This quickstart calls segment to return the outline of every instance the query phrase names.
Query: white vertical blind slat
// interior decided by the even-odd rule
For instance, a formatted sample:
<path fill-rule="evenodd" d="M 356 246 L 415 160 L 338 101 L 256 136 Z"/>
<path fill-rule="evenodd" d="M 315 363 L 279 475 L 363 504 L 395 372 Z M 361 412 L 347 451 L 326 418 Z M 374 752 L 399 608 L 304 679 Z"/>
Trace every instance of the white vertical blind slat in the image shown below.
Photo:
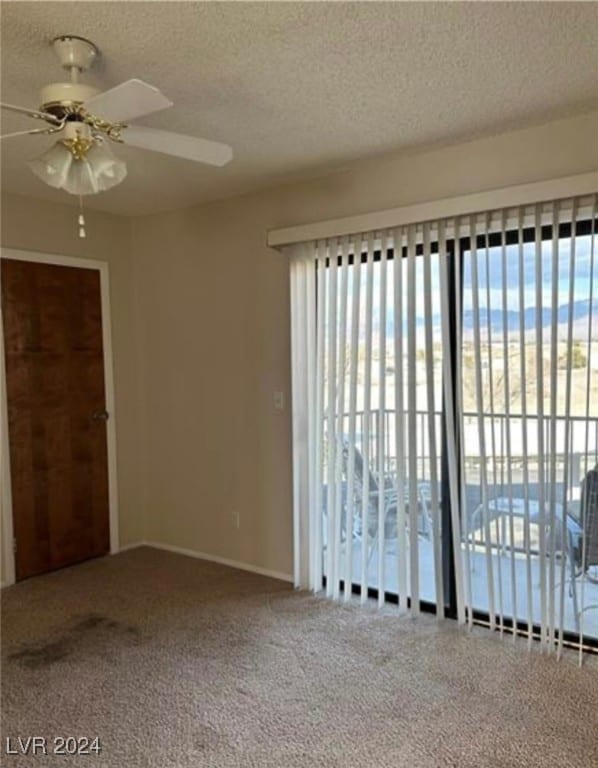
<path fill-rule="evenodd" d="M 439 487 L 437 466 L 438 456 L 436 428 L 436 399 L 434 375 L 433 315 L 432 302 L 432 260 L 430 236 L 430 227 L 424 227 L 423 260 L 424 281 L 423 286 L 425 335 L 426 386 L 430 477 L 430 515 L 432 519 L 432 529 L 431 536 L 434 560 L 435 594 L 438 617 L 444 617 L 444 598 L 443 569 L 440 524 Z M 427 501 L 427 495 L 419 500 L 423 511 Z"/>
<path fill-rule="evenodd" d="M 504 379 L 504 406 L 505 410 L 504 427 L 505 452 L 506 456 L 507 489 L 509 508 L 510 573 L 512 616 L 516 618 L 519 614 L 518 609 L 515 540 L 515 526 L 512 459 L 511 410 L 511 381 L 510 358 L 509 329 L 508 280 L 508 266 L 506 236 L 506 215 L 504 210 L 501 214 L 501 277 L 503 322 L 502 323 L 502 347 Z M 516 638 L 515 632 L 512 639 Z"/>
<path fill-rule="evenodd" d="M 419 612 L 419 551 L 418 528 L 418 480 L 417 457 L 418 450 L 417 427 L 417 378 L 416 345 L 416 245 L 415 241 L 416 229 L 414 225 L 408 228 L 407 281 L 407 327 L 408 331 L 407 346 L 408 381 L 408 475 L 409 511 L 409 559 L 411 614 L 416 616 Z"/>
<path fill-rule="evenodd" d="M 299 366 L 300 358 L 299 346 L 300 342 L 300 330 L 302 322 L 300 293 L 301 289 L 301 280 L 299 259 L 293 259 L 291 263 L 290 271 L 291 325 L 291 349 L 293 378 L 292 385 L 293 411 L 293 437 L 295 448 L 293 455 L 293 579 L 294 587 L 299 587 L 301 583 L 300 563 L 302 552 L 303 537 L 301 535 L 301 516 L 298 511 L 301 507 L 300 484 L 301 465 L 300 442 L 299 432 L 300 428 L 299 422 L 301 405 L 301 398 L 303 394 L 300 370 Z"/>
<path fill-rule="evenodd" d="M 324 507 L 324 455 L 325 379 L 325 356 L 327 341 L 327 334 L 325 333 L 327 304 L 326 295 L 326 245 L 320 241 L 316 246 L 317 260 L 317 311 L 316 398 L 316 425 L 317 433 L 315 449 L 315 503 L 318 522 L 314 530 L 314 576 L 315 588 L 318 592 L 322 589 L 323 577 L 323 518 L 322 514 Z"/>
<path fill-rule="evenodd" d="M 300 258 L 291 262 L 291 312 L 293 319 L 291 326 L 291 346 L 293 369 L 293 438 L 297 446 L 302 446 L 301 433 L 301 404 L 304 393 L 302 377 L 296 374 L 299 370 L 301 335 L 301 299 L 302 279 Z M 303 451 L 298 450 L 293 453 L 293 493 L 294 515 L 294 587 L 299 587 L 302 581 L 301 564 L 303 536 L 302 525 L 302 516 L 298 511 L 302 509 L 301 482 Z"/>
<path fill-rule="evenodd" d="M 557 436 L 557 428 L 558 360 L 559 356 L 558 341 L 559 266 L 559 228 L 558 206 L 555 202 L 552 213 L 552 241 L 551 250 L 552 267 L 551 282 L 550 367 L 549 433 L 548 448 L 548 524 L 548 604 L 547 608 L 548 618 L 547 634 L 548 642 L 548 652 L 551 653 L 554 647 L 555 631 L 555 591 L 557 587 L 556 580 L 556 526 Z M 566 519 L 565 506 L 562 518 Z"/>
<path fill-rule="evenodd" d="M 471 282 L 473 313 L 474 347 L 475 381 L 475 393 L 479 446 L 480 468 L 481 506 L 480 512 L 484 531 L 485 553 L 487 580 L 489 620 L 491 629 L 495 629 L 494 569 L 493 568 L 489 497 L 488 491 L 486 437 L 485 432 L 484 404 L 482 368 L 483 364 L 482 357 L 478 268 L 477 227 L 475 219 L 470 219 L 470 240 Z"/>
<path fill-rule="evenodd" d="M 337 392 L 337 364 L 338 327 L 337 280 L 338 275 L 337 258 L 338 242 L 334 239 L 329 244 L 328 252 L 329 256 L 329 265 L 327 270 L 328 282 L 328 323 L 327 396 L 327 525 L 326 552 L 326 590 L 327 596 L 333 596 L 334 584 L 335 535 L 336 499 L 337 495 L 336 474 L 337 422 L 336 398 Z"/>
<path fill-rule="evenodd" d="M 446 387 L 446 403 L 454 403 L 451 421 L 452 427 L 447 435 L 449 475 L 450 488 L 455 484 L 454 495 L 456 501 L 452 501 L 453 489 L 450 494 L 452 515 L 453 547 L 457 588 L 458 615 L 463 622 L 466 609 L 469 628 L 473 627 L 472 571 L 471 543 L 467 524 L 465 537 L 461 522 L 467 511 L 467 493 L 464 454 L 465 436 L 463 418 L 463 372 L 461 362 L 463 346 L 463 332 L 461 320 L 463 316 L 462 289 L 462 272 L 455 264 L 453 286 L 455 297 L 455 315 L 454 319 L 456 343 L 454 353 L 457 365 L 453 365 L 453 356 L 448 357 L 449 371 L 455 369 L 455 388 Z M 457 218 L 451 221 L 454 236 L 453 263 L 460 255 L 461 220 Z M 440 253 L 444 254 L 447 249 L 444 224 L 441 229 Z M 452 346 L 443 344 L 443 357 Z M 446 258 L 441 258 L 441 264 L 446 262 Z M 443 300 L 448 304 L 448 295 Z M 448 379 L 449 385 L 451 380 L 450 373 Z M 446 279 L 447 289 L 450 284 Z"/>
<path fill-rule="evenodd" d="M 353 546 L 355 507 L 355 454 L 358 368 L 358 354 L 360 318 L 361 258 L 360 250 L 354 239 L 353 247 L 353 260 L 351 290 L 351 334 L 349 376 L 349 425 L 347 455 L 347 490 L 346 513 L 346 543 L 345 584 L 344 595 L 346 602 L 351 598 L 353 578 Z"/>
<path fill-rule="evenodd" d="M 594 309 L 595 247 L 597 234 L 594 234 L 598 202 L 598 195 L 595 195 L 592 200 L 591 213 L 590 248 L 589 281 L 589 300 L 588 335 L 588 351 L 585 393 L 585 415 L 586 419 L 585 430 L 585 466 L 587 474 L 589 456 L 589 446 L 591 390 L 591 373 L 593 364 L 592 355 L 592 333 L 594 318 Z M 587 561 L 587 539 L 582 530 L 586 527 L 582 524 L 581 561 L 581 568 L 582 572 L 580 602 L 578 609 L 580 645 L 579 652 L 579 665 L 583 663 L 583 656 L 585 604 L 585 573 Z M 574 582 L 572 587 L 575 591 L 578 587 Z M 594 440 L 598 440 L 598 432 L 596 432 Z"/>
<path fill-rule="evenodd" d="M 394 273 L 394 342 L 395 364 L 395 423 L 396 469 L 397 514 L 398 586 L 399 611 L 405 613 L 408 609 L 407 534 L 405 500 L 405 468 L 404 369 L 404 331 L 403 312 L 404 308 L 403 295 L 403 229 L 394 230 L 393 240 L 394 244 Z"/>
<path fill-rule="evenodd" d="M 499 486 L 499 481 L 497 469 L 498 456 L 496 435 L 497 421 L 495 415 L 494 370 L 493 337 L 492 306 L 492 298 L 490 274 L 491 269 L 490 256 L 490 239 L 488 233 L 485 238 L 484 256 L 486 315 L 485 324 L 487 328 L 488 341 L 487 345 L 488 375 L 488 400 L 490 420 L 490 436 L 492 471 L 492 480 L 495 493 Z M 494 522 L 495 535 L 498 549 L 498 554 L 496 558 L 497 570 L 499 628 L 501 635 L 504 631 L 504 611 L 503 588 L 502 561 L 501 553 L 503 544 L 502 538 L 503 532 L 502 520 L 500 515 L 496 514 Z M 488 214 L 485 219 L 485 226 L 486 234 L 490 231 L 490 218 Z"/>
<path fill-rule="evenodd" d="M 538 485 L 539 560 L 538 566 L 540 573 L 540 614 L 541 648 L 546 651 L 547 639 L 547 623 L 546 542 L 546 504 L 545 481 L 545 447 L 544 398 L 543 317 L 543 279 L 541 217 L 540 206 L 535 206 L 535 294 L 536 298 L 535 311 L 536 372 L 537 400 L 537 443 L 538 455 L 537 459 Z"/>
<path fill-rule="evenodd" d="M 387 298 L 387 247 L 386 238 L 383 236 L 381 244 L 380 269 L 380 290 L 379 303 L 380 309 L 379 332 L 379 359 L 378 374 L 379 390 L 378 429 L 377 433 L 378 445 L 377 451 L 378 465 L 377 469 L 378 479 L 378 568 L 378 604 L 382 605 L 385 600 L 385 548 L 386 512 L 386 471 L 385 464 L 386 454 L 385 450 L 386 400 L 386 320 Z"/>
<path fill-rule="evenodd" d="M 373 308 L 374 248 L 374 236 L 370 233 L 367 237 L 366 273 L 365 335 L 365 346 L 364 403 L 362 421 L 362 487 L 361 494 L 362 532 L 361 555 L 361 603 L 365 602 L 368 595 L 368 569 L 371 555 L 370 532 L 370 473 L 371 403 L 372 344 L 373 320 L 372 314 Z"/>
<path fill-rule="evenodd" d="M 341 241 L 340 264 L 340 295 L 338 357 L 338 393 L 336 410 L 338 425 L 336 439 L 336 457 L 335 472 L 336 498 L 334 522 L 333 579 L 333 598 L 338 599 L 340 592 L 341 564 L 341 533 L 343 504 L 346 511 L 346 499 L 343 499 L 343 485 L 342 481 L 343 471 L 345 429 L 345 413 L 346 359 L 347 347 L 346 343 L 347 321 L 348 286 L 348 266 L 349 246 L 348 237 L 343 237 Z"/>
<path fill-rule="evenodd" d="M 321 576 L 319 584 L 316 580 L 316 553 L 312 543 L 314 537 L 313 533 L 320 524 L 321 519 L 316 497 L 317 478 L 316 461 L 316 454 L 318 419 L 318 411 L 316 401 L 317 378 L 316 345 L 317 324 L 315 256 L 315 244 L 309 243 L 306 247 L 307 255 L 303 265 L 305 276 L 305 324 L 307 336 L 305 350 L 306 357 L 305 366 L 307 381 L 307 404 L 308 480 L 307 502 L 309 506 L 308 513 L 309 525 L 308 538 L 302 540 L 301 546 L 308 547 L 309 553 L 307 558 L 309 565 L 308 588 L 313 591 L 321 587 Z"/>
<path fill-rule="evenodd" d="M 458 327 L 460 316 L 452 318 L 449 295 L 450 287 L 448 264 L 449 254 L 448 254 L 445 222 L 439 222 L 438 230 L 440 261 L 441 330 L 443 349 L 442 363 L 443 367 L 444 411 L 445 431 L 447 442 L 447 457 L 452 535 L 452 551 L 455 573 L 457 616 L 459 623 L 465 623 L 465 614 L 462 551 L 462 529 L 461 525 L 462 515 L 461 498 L 465 499 L 460 493 L 460 480 L 458 471 L 460 447 L 457 438 L 459 429 L 454 406 L 455 398 L 452 375 L 454 361 L 453 356 L 458 353 L 453 348 L 450 330 L 452 320 L 456 320 Z"/>
<path fill-rule="evenodd" d="M 567 514 L 570 489 L 569 484 L 570 479 L 569 475 L 570 459 L 572 455 L 571 442 L 572 359 L 575 292 L 576 290 L 576 241 L 577 219 L 577 202 L 573 200 L 570 248 L 567 332 L 567 357 L 565 391 L 565 431 L 563 443 L 565 456 L 563 474 L 562 516 L 560 521 L 553 520 L 555 531 L 559 529 L 561 558 L 560 567 L 559 602 L 559 616 L 557 644 L 557 655 L 560 660 L 562 652 L 565 609 L 566 568 L 573 553 L 568 551 L 568 537 Z M 556 534 L 551 540 L 551 563 L 553 570 L 556 570 Z M 556 230 L 557 251 L 553 253 L 553 260 L 558 262 L 558 216 L 554 226 Z M 554 595 L 557 585 L 551 582 L 551 593 L 553 597 L 551 608 L 554 613 Z M 550 491 L 556 496 L 556 471 Z M 558 366 L 559 359 L 558 350 L 553 362 L 554 368 Z M 551 614 L 553 622 L 553 633 L 557 631 L 554 625 L 555 619 Z M 576 589 L 576 585 L 572 583 L 571 588 Z"/>
<path fill-rule="evenodd" d="M 525 340 L 526 336 L 525 317 L 526 302 L 525 297 L 525 256 L 523 226 L 523 211 L 518 209 L 518 295 L 519 329 L 520 390 L 521 394 L 521 430 L 522 454 L 525 458 L 529 455 L 528 446 L 527 389 L 528 385 L 527 378 L 526 351 Z M 531 533 L 529 487 L 529 469 L 527 460 L 522 462 L 523 485 L 524 527 L 524 543 L 526 566 L 526 590 L 528 647 L 530 647 L 533 635 L 533 604 L 532 581 L 532 566 L 530 548 Z"/>

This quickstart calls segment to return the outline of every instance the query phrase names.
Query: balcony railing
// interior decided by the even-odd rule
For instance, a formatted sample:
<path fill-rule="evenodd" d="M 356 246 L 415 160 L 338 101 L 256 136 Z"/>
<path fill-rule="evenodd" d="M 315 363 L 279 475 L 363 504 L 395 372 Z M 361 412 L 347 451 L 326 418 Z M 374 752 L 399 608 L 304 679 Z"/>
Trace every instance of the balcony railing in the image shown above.
<path fill-rule="evenodd" d="M 510 492 L 521 496 L 525 483 L 530 498 L 535 498 L 542 468 L 546 481 L 550 472 L 554 471 L 558 490 L 562 492 L 566 468 L 569 499 L 578 498 L 580 482 L 588 471 L 598 463 L 598 417 L 587 418 L 580 416 L 558 416 L 553 420 L 545 414 L 543 418 L 544 445 L 548 445 L 552 430 L 557 436 L 557 445 L 563 446 L 555 456 L 540 456 L 537 449 L 539 418 L 537 414 L 522 415 L 493 412 L 483 414 L 486 445 L 485 469 L 489 492 L 493 496 L 505 496 Z M 386 476 L 395 475 L 397 467 L 396 444 L 396 413 L 394 409 L 372 409 L 369 413 L 369 435 L 367 455 L 371 472 L 377 477 L 380 465 L 380 449 L 382 444 L 382 466 Z M 463 424 L 464 434 L 464 474 L 468 492 L 468 507 L 479 504 L 479 488 L 482 470 L 482 461 L 478 447 L 479 426 L 477 413 L 465 411 Z M 429 412 L 416 411 L 416 453 L 415 462 L 418 481 L 429 481 L 431 458 L 429 448 Z M 355 446 L 365 455 L 364 439 L 366 412 L 362 410 L 356 413 Z M 437 478 L 441 473 L 442 412 L 434 412 L 437 447 Z M 407 474 L 410 443 L 406 434 L 403 442 Z M 343 414 L 342 432 L 346 437 L 349 433 L 349 414 Z M 565 426 L 569 424 L 569 450 L 564 450 Z M 528 454 L 523 453 L 523 429 L 527 438 Z M 510 429 L 511 451 L 507 453 L 507 433 Z M 408 418 L 405 412 L 403 423 L 407 425 Z M 383 426 L 382 442 L 379 433 Z"/>

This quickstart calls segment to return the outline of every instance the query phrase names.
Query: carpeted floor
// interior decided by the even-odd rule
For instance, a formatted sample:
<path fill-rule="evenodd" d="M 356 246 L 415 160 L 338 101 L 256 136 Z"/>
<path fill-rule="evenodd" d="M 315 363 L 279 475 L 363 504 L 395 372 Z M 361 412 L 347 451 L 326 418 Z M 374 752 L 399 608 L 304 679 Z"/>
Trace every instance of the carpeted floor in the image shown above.
<path fill-rule="evenodd" d="M 339 767 L 437 768 L 531 767 L 590 768 L 598 765 L 598 667 L 594 661 L 579 670 L 573 657 L 558 663 L 480 629 L 469 636 L 450 621 L 439 624 L 427 616 L 417 621 L 397 617 L 390 608 L 379 614 L 375 607 L 343 606 L 294 591 L 285 583 L 177 555 L 144 548 L 26 581 L 2 592 L 2 765 L 32 768 L 36 766 L 169 767 L 260 768 Z M 55 736 L 100 737 L 100 756 L 6 756 L 6 738 L 46 736 L 50 747 Z"/>

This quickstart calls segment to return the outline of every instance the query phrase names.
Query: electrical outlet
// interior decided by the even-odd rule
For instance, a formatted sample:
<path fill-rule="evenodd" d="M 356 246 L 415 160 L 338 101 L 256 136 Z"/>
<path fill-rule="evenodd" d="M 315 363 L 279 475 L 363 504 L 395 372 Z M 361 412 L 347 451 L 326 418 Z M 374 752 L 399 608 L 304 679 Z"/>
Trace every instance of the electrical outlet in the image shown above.
<path fill-rule="evenodd" d="M 274 391 L 274 409 L 280 411 L 284 410 L 284 393 L 281 391 Z"/>

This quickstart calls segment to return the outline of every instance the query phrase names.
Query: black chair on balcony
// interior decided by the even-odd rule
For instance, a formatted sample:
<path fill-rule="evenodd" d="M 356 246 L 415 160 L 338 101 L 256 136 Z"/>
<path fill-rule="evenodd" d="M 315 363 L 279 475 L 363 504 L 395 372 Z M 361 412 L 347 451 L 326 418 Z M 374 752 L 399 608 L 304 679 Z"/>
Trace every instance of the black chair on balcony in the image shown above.
<path fill-rule="evenodd" d="M 589 471 L 581 484 L 581 499 L 578 507 L 571 505 L 567 513 L 575 519 L 576 525 L 568 528 L 568 544 L 567 551 L 570 573 L 570 586 L 569 591 L 572 598 L 577 632 L 579 631 L 581 614 L 590 609 L 598 609 L 598 604 L 593 604 L 579 608 L 578 602 L 577 585 L 579 579 L 585 579 L 593 583 L 598 583 L 598 579 L 591 569 L 598 567 L 598 464 L 593 470 Z"/>
<path fill-rule="evenodd" d="M 586 579 L 591 582 L 598 583 L 598 579 L 591 569 L 598 567 L 598 464 L 594 469 L 588 472 L 581 484 L 581 498 L 579 508 L 579 517 L 580 535 L 575 538 L 572 532 L 569 533 L 570 568 L 570 590 L 573 601 L 577 629 L 579 629 L 581 614 L 590 609 L 598 609 L 598 604 L 578 607 L 577 583 L 578 579 Z"/>
<path fill-rule="evenodd" d="M 580 523 L 582 531 L 582 536 L 580 550 L 578 554 L 579 564 L 583 574 L 593 581 L 597 581 L 595 576 L 588 574 L 589 569 L 598 565 L 598 466 L 586 474 L 581 486 Z"/>

